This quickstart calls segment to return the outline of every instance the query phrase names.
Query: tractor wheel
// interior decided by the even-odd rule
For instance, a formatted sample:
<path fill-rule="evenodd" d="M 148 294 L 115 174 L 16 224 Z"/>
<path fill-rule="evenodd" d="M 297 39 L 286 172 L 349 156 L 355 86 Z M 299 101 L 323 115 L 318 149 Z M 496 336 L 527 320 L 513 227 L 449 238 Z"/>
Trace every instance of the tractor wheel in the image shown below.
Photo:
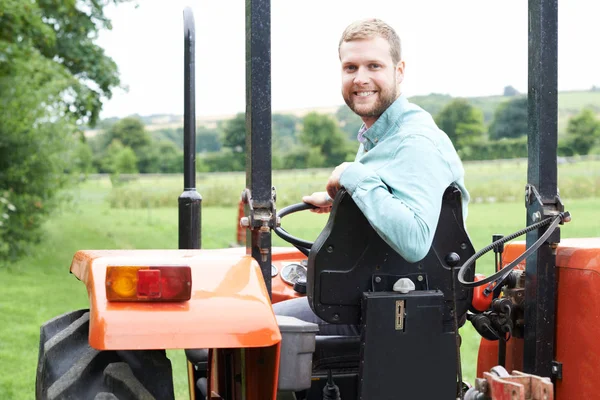
<path fill-rule="evenodd" d="M 40 330 L 40 342 L 36 382 L 36 400 L 70 399 L 93 400 L 127 400 L 174 399 L 171 364 L 164 350 L 101 351 L 91 348 L 88 343 L 89 321 L 89 310 L 77 310 L 55 318 L 44 324 Z"/>

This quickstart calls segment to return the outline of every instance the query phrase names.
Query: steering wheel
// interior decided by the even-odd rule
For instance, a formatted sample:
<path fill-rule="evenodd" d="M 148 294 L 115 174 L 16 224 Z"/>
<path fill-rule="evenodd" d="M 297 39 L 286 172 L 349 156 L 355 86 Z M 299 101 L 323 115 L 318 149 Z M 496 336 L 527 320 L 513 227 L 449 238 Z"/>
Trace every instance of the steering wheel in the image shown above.
<path fill-rule="evenodd" d="M 305 255 L 308 256 L 311 248 L 312 248 L 313 242 L 307 241 L 296 237 L 290 234 L 286 231 L 280 226 L 274 229 L 275 233 L 281 238 L 294 246 Z M 276 215 L 281 219 L 288 215 L 296 212 L 318 208 L 318 207 L 311 204 L 302 202 L 288 206 L 280 210 Z"/>

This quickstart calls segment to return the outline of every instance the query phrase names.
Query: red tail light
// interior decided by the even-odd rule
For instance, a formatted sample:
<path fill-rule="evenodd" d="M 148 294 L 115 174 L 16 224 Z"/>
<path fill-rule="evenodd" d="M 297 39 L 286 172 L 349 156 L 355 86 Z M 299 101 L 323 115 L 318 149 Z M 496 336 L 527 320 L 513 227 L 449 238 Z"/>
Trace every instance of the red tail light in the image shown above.
<path fill-rule="evenodd" d="M 108 266 L 106 274 L 106 296 L 109 301 L 185 301 L 191 299 L 191 270 L 189 266 Z"/>

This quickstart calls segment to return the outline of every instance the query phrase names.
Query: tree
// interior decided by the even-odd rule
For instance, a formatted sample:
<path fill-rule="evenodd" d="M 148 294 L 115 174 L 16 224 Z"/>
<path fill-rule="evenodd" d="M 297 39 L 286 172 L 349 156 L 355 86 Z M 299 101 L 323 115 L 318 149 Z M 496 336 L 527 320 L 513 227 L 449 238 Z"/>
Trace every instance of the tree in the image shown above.
<path fill-rule="evenodd" d="M 507 97 L 511 97 L 516 96 L 520 94 L 517 89 L 515 89 L 512 85 L 511 87 L 510 85 L 505 87 L 503 92 L 503 96 Z"/>
<path fill-rule="evenodd" d="M 137 169 L 138 160 L 134 151 L 130 147 L 124 146 L 119 140 L 114 140 L 108 147 L 106 153 L 104 169 L 110 173 L 110 178 L 113 185 L 116 185 L 120 183 L 120 174 L 134 174 L 138 173 L 138 167 Z"/>
<path fill-rule="evenodd" d="M 178 173 L 183 172 L 183 152 L 178 149 L 176 145 L 170 142 L 166 141 L 160 141 L 156 147 L 160 156 L 159 157 L 159 168 L 157 172 L 164 173 Z"/>
<path fill-rule="evenodd" d="M 122 143 L 123 146 L 129 147 L 139 156 L 140 150 L 149 145 L 150 145 L 151 141 L 150 135 L 146 131 L 143 123 L 138 117 L 125 117 L 114 124 L 107 130 L 107 139 L 109 144 L 116 140 Z"/>
<path fill-rule="evenodd" d="M 596 143 L 600 134 L 600 121 L 597 120 L 593 110 L 585 108 L 576 116 L 571 118 L 568 123 L 567 128 L 567 139 L 568 147 L 570 147 L 575 154 L 586 155 Z"/>
<path fill-rule="evenodd" d="M 202 126 L 197 126 L 196 131 L 196 153 L 211 152 L 215 152 L 220 150 L 222 146 L 219 136 L 219 132 L 215 129 Z M 168 141 L 174 144 L 178 149 L 183 150 L 184 138 L 183 131 L 183 127 L 177 128 L 169 128 L 152 131 L 152 139 L 159 141 Z"/>
<path fill-rule="evenodd" d="M 0 192 L 9 194 L 10 203 L 15 207 L 0 234 L 0 258 L 15 257 L 25 252 L 31 243 L 40 237 L 39 228 L 44 219 L 58 203 L 60 189 L 72 181 L 80 139 L 78 126 L 96 121 L 101 108 L 101 98 L 110 98 L 112 91 L 119 83 L 116 64 L 94 43 L 99 29 L 110 28 L 110 23 L 103 13 L 104 2 L 81 0 L 76 2 L 0 0 L 0 109 L 2 113 L 0 120 Z"/>
<path fill-rule="evenodd" d="M 300 138 L 303 144 L 309 148 L 318 148 L 323 156 L 325 161 L 324 166 L 335 166 L 345 161 L 347 152 L 347 141 L 334 118 L 313 112 L 306 115 L 303 121 L 303 129 Z M 311 164 L 314 165 L 318 157 L 311 155 Z"/>
<path fill-rule="evenodd" d="M 485 129 L 483 121 L 483 116 L 482 111 L 472 106 L 466 99 L 455 99 L 445 106 L 436 117 L 436 122 L 439 128 L 445 132 L 453 143 L 456 148 L 459 149 L 472 143 L 481 138 Z"/>
<path fill-rule="evenodd" d="M 297 144 L 297 129 L 298 119 L 296 116 L 288 114 L 273 114 L 272 119 L 273 143 L 274 151 L 277 150 L 285 151 Z"/>
<path fill-rule="evenodd" d="M 414 96 L 410 98 L 411 102 L 419 106 L 430 113 L 431 115 L 435 115 L 439 114 L 444 107 L 454 99 L 450 95 L 437 93 L 431 93 L 424 96 Z"/>
<path fill-rule="evenodd" d="M 341 129 L 345 133 L 347 138 L 351 140 L 356 140 L 357 135 L 359 130 L 363 123 L 360 117 L 353 112 L 347 105 L 343 105 L 338 109 L 336 113 L 336 117 L 339 122 Z"/>
<path fill-rule="evenodd" d="M 93 153 L 90 147 L 86 141 L 83 140 L 78 142 L 76 146 L 73 150 L 74 151 L 73 158 L 73 172 L 77 173 L 78 172 L 86 176 L 91 173 L 97 172 L 96 171 L 93 165 Z"/>
<path fill-rule="evenodd" d="M 214 129 L 210 129 L 202 126 L 197 128 L 196 135 L 196 152 L 200 153 L 203 152 L 216 152 L 220 150 L 222 146 L 219 136 L 219 133 Z"/>
<path fill-rule="evenodd" d="M 504 138 L 516 138 L 527 135 L 528 131 L 528 101 L 526 97 L 519 97 L 501 104 L 497 109 L 495 113 L 494 118 L 489 128 L 489 137 L 493 140 L 498 140 Z"/>
<path fill-rule="evenodd" d="M 238 113 L 234 118 L 225 122 L 223 129 L 224 138 L 223 139 L 223 146 L 230 148 L 234 152 L 245 152 L 246 148 L 246 121 L 244 113 Z"/>
<path fill-rule="evenodd" d="M 95 123 L 101 108 L 101 97 L 110 98 L 113 90 L 119 83 L 117 67 L 113 60 L 105 55 L 103 49 L 94 43 L 101 28 L 110 29 L 112 24 L 104 14 L 104 6 L 108 3 L 118 4 L 125 0 L 114 0 L 103 2 L 92 0 L 85 0 L 69 2 L 38 0 L 25 3 L 19 0 L 0 0 L 0 27 L 0 38 L 4 48 L 1 52 L 9 61 L 26 53 L 40 61 L 47 67 L 53 67 L 64 72 L 62 79 L 68 80 L 68 96 L 53 100 L 53 106 L 57 107 L 57 111 L 74 116 L 86 122 Z"/>
<path fill-rule="evenodd" d="M 7 229 L 8 223 L 11 215 L 10 214 L 16 211 L 15 207 L 9 200 L 9 192 L 0 193 L 0 238 L 4 235 Z M 5 254 L 10 250 L 8 243 L 2 241 L 0 244 L 0 255 Z"/>

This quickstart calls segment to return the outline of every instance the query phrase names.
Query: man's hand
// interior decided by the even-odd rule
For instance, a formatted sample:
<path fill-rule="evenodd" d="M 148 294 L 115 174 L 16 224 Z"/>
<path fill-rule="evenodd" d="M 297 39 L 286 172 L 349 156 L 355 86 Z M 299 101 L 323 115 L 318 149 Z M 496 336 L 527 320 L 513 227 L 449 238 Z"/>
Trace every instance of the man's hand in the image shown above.
<path fill-rule="evenodd" d="M 317 206 L 318 207 L 310 211 L 321 214 L 324 213 L 328 213 L 331 211 L 332 205 L 333 200 L 330 198 L 326 192 L 316 192 L 309 196 L 304 196 L 302 199 L 303 202 Z"/>
<path fill-rule="evenodd" d="M 340 182 L 339 184 L 340 177 L 347 167 L 353 163 L 350 162 L 344 162 L 335 168 L 328 180 L 326 188 L 328 195 L 333 199 L 341 187 Z"/>

